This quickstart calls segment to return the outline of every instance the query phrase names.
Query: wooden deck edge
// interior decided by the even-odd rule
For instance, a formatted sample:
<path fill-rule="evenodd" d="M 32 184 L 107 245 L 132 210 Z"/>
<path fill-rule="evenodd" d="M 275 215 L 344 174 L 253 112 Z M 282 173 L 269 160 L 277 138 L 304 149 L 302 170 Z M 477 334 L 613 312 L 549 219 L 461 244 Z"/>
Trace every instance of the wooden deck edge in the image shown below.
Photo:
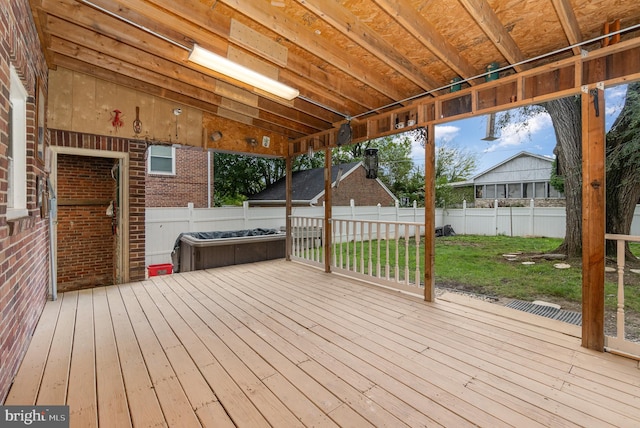
<path fill-rule="evenodd" d="M 466 306 L 486 312 L 491 313 L 532 325 L 564 334 L 577 338 L 581 338 L 581 327 L 575 325 L 537 315 L 500 305 L 484 301 L 462 294 L 447 292 L 437 298 L 438 301 L 448 302 Z"/>

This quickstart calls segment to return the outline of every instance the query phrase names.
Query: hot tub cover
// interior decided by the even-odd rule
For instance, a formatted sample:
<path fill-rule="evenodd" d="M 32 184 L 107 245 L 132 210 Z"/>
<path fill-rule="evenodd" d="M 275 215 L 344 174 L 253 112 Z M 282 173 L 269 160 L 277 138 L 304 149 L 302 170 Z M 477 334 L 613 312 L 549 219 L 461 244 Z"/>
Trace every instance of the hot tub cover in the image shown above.
<path fill-rule="evenodd" d="M 189 236 L 198 239 L 204 240 L 215 239 L 234 238 L 239 237 L 260 236 L 276 234 L 280 234 L 280 230 L 274 229 L 254 228 L 256 229 L 249 229 L 225 231 L 195 232 L 184 232 L 179 234 L 175 242 L 171 255 L 173 266 L 173 272 L 180 272 L 180 254 L 181 238 L 184 236 Z"/>

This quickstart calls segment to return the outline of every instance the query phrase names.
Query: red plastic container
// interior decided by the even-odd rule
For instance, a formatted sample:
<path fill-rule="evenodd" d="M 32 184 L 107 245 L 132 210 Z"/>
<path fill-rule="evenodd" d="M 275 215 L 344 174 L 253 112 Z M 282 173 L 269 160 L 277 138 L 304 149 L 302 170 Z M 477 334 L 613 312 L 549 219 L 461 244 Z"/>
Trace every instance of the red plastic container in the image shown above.
<path fill-rule="evenodd" d="M 149 265 L 148 268 L 148 276 L 151 277 L 161 275 L 172 274 L 172 271 L 173 265 L 169 263 L 170 264 L 161 264 Z"/>

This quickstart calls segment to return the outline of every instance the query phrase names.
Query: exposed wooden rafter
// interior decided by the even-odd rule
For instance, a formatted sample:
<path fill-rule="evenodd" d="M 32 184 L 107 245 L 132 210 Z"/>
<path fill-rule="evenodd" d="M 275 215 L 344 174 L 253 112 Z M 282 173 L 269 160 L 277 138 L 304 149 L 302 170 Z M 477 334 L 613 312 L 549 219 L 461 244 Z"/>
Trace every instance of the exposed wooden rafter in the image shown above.
<path fill-rule="evenodd" d="M 434 53 L 458 75 L 463 78 L 470 78 L 481 73 L 466 60 L 459 53 L 441 34 L 439 34 L 431 22 L 418 13 L 407 0 L 374 0 L 374 2 L 398 22 L 412 35 L 418 40 L 428 49 Z M 473 85 L 474 81 L 468 82 Z"/>
<path fill-rule="evenodd" d="M 459 0 L 490 39 L 495 45 L 505 58 L 509 64 L 518 64 L 526 59 L 523 53 L 500 21 L 498 17 L 486 0 Z M 523 71 L 528 66 L 517 65 L 513 67 L 517 71 Z"/>
<path fill-rule="evenodd" d="M 563 29 L 570 44 L 575 45 L 583 41 L 579 25 L 576 18 L 574 11 L 569 1 L 570 0 L 552 0 L 552 2 Z M 577 46 L 572 49 L 574 54 L 580 54 L 581 49 Z"/>

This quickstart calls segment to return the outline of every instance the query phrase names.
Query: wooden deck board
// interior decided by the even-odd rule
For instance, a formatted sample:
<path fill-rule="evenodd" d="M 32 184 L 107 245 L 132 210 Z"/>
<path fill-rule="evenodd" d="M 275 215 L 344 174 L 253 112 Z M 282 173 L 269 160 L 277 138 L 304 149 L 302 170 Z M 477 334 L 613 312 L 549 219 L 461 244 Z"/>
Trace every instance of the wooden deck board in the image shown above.
<path fill-rule="evenodd" d="M 61 294 L 58 302 L 48 302 L 5 404 L 70 404 L 71 426 L 209 426 L 213 427 L 368 426 L 553 426 L 640 426 L 640 370 L 636 361 L 583 349 L 573 328 L 496 306 L 455 296 L 432 303 L 367 285 L 292 262 L 272 261 L 157 277 L 143 282 Z"/>
<path fill-rule="evenodd" d="M 36 401 L 41 382 L 55 330 L 63 298 L 62 297 L 57 300 L 46 304 L 41 315 L 37 326 L 32 337 L 31 343 L 21 364 L 20 370 L 17 375 L 14 381 L 14 385 L 11 389 L 5 401 L 5 405 L 15 405 L 19 404 L 28 405 L 34 405 Z"/>

